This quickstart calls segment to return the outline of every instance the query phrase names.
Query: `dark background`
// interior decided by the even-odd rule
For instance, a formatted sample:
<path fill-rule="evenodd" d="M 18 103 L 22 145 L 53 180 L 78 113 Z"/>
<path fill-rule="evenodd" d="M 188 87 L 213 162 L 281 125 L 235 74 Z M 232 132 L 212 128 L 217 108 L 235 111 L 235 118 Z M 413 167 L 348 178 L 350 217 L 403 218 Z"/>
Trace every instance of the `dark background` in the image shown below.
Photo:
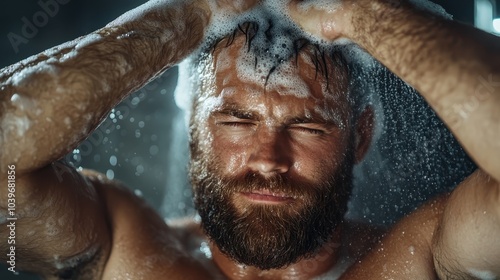
<path fill-rule="evenodd" d="M 190 193 L 185 175 L 185 158 L 187 151 L 183 129 L 178 127 L 182 121 L 172 121 L 183 117 L 173 102 L 173 90 L 175 86 L 177 71 L 175 67 L 149 86 L 130 97 L 127 103 L 117 106 L 118 113 L 107 121 L 110 125 L 97 130 L 94 140 L 87 143 L 80 151 L 68 156 L 78 166 L 90 167 L 123 181 L 145 199 L 165 217 L 174 217 L 192 213 L 189 199 Z M 384 130 L 383 138 L 395 138 L 407 124 L 418 126 L 423 136 L 411 144 L 391 141 L 392 145 L 384 145 L 380 150 L 393 165 L 410 160 L 413 153 L 406 153 L 421 141 L 432 142 L 439 147 L 429 153 L 437 157 L 447 153 L 448 157 L 446 161 L 428 159 L 416 160 L 417 165 L 423 165 L 418 172 L 407 166 L 397 170 L 398 175 L 396 179 L 393 172 L 387 172 L 382 175 L 390 182 L 399 182 L 399 185 L 381 193 L 400 192 L 394 198 L 385 198 L 381 205 L 392 205 L 377 212 L 367 208 L 363 210 L 365 220 L 383 224 L 390 223 L 431 195 L 449 188 L 471 171 L 473 166 L 428 109 L 417 121 L 410 118 L 402 121 L 388 113 L 386 123 L 393 123 Z M 42 10 L 37 1 L 17 0 L 19 1 L 5 1 L 0 12 L 0 68 L 9 65 L 51 47 L 96 30 L 126 11 L 145 2 L 133 0 L 112 1 L 108 0 L 66 0 L 67 4 L 60 4 L 58 12 L 48 18 L 48 22 L 37 30 L 35 35 L 15 50 L 8 37 L 12 33 L 21 34 L 23 16 L 32 22 L 33 15 Z M 441 5 L 458 20 L 470 24 L 474 21 L 474 1 L 457 0 L 435 1 Z M 391 97 L 391 90 L 381 98 L 386 105 L 402 111 L 409 110 L 407 103 L 402 103 Z M 408 186 L 406 182 L 415 179 L 413 176 L 444 177 L 449 179 L 420 180 L 418 184 L 428 184 L 422 193 L 415 191 L 416 186 Z M 442 169 L 434 170 L 435 174 L 425 175 L 437 166 L 447 165 L 448 159 L 452 170 L 459 170 L 454 178 L 448 178 L 447 170 Z M 411 93 L 405 98 L 416 102 L 410 109 L 424 108 L 425 104 Z M 32 279 L 21 277 L 15 277 L 3 268 L 0 272 L 0 279 Z M 395 151 L 405 151 L 405 157 L 397 156 Z M 405 203 L 394 203 L 397 199 Z"/>

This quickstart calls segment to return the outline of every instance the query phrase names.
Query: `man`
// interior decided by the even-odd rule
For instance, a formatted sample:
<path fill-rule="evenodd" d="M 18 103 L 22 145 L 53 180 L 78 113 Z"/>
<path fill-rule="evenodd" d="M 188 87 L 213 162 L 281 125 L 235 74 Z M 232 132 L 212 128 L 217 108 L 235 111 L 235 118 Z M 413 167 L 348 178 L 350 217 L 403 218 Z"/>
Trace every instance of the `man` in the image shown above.
<path fill-rule="evenodd" d="M 19 268 L 36 272 L 49 278 L 120 279 L 211 279 L 224 277 L 234 279 L 309 279 L 338 269 L 356 257 L 352 244 L 366 241 L 350 232 L 342 219 L 346 206 L 352 165 L 363 158 L 371 139 L 372 113 L 369 107 L 356 109 L 348 85 L 349 73 L 341 56 L 336 52 L 318 56 L 314 44 L 303 45 L 292 56 L 265 64 L 264 71 L 258 73 L 259 53 L 245 52 L 251 44 L 252 25 L 243 25 L 241 31 L 217 43 L 199 59 L 199 96 L 193 101 L 191 174 L 202 227 L 193 220 L 168 225 L 143 202 L 120 186 L 91 171 L 78 172 L 60 163 L 54 163 L 86 136 L 118 101 L 168 67 L 177 63 L 200 45 L 206 30 L 222 13 L 234 16 L 257 5 L 256 1 L 169 1 L 149 3 L 121 17 L 96 33 L 46 52 L 2 70 L 0 159 L 2 182 L 7 182 L 9 171 L 15 170 L 16 226 L 16 254 Z M 493 82 L 486 88 L 477 77 L 499 78 L 498 39 L 473 29 L 437 18 L 403 1 L 361 0 L 308 6 L 293 2 L 281 6 L 303 29 L 326 40 L 350 38 L 419 91 L 453 132 L 480 168 L 448 197 L 437 198 L 404 219 L 369 253 L 341 276 L 345 279 L 456 279 L 479 278 L 494 279 L 500 275 L 500 245 L 497 237 L 500 230 L 500 171 L 498 113 L 499 91 Z M 8 224 L 8 190 L 0 191 L 3 223 Z M 476 106 L 459 116 L 451 107 L 470 102 L 475 97 Z"/>

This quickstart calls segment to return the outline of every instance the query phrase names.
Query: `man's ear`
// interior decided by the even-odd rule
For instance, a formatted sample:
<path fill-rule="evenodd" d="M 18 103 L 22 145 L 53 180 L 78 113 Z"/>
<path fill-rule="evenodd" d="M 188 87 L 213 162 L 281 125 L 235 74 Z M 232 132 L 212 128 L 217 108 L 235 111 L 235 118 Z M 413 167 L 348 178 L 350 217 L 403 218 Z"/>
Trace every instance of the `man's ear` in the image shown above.
<path fill-rule="evenodd" d="M 361 162 L 365 156 L 369 148 L 372 141 L 374 126 L 374 112 L 372 106 L 367 106 L 360 115 L 357 120 L 355 128 L 355 163 Z"/>

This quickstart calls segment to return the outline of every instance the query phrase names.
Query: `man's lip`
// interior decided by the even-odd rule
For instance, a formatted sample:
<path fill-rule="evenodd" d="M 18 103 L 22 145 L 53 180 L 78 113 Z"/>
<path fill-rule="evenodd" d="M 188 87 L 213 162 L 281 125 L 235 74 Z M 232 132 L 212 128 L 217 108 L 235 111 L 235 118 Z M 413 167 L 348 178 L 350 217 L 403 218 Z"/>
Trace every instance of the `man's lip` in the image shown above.
<path fill-rule="evenodd" d="M 264 189 L 260 190 L 254 190 L 246 192 L 241 192 L 242 195 L 246 198 L 254 202 L 269 203 L 280 203 L 287 202 L 291 201 L 295 199 L 293 196 L 283 193 L 277 192 L 272 192 L 268 190 Z"/>

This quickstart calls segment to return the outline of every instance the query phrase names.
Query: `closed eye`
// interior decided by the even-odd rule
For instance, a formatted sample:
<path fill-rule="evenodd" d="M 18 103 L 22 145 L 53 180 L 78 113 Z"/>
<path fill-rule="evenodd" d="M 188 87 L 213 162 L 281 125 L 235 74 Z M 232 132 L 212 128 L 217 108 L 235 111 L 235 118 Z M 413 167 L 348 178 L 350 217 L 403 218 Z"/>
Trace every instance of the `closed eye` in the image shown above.
<path fill-rule="evenodd" d="M 323 135 L 328 132 L 326 130 L 316 126 L 316 125 L 309 126 L 307 125 L 294 125 L 289 127 L 290 130 L 295 131 L 301 133 L 305 133 L 315 135 Z"/>
<path fill-rule="evenodd" d="M 230 134 L 227 135 L 233 134 L 238 135 L 251 133 L 255 130 L 256 124 L 250 121 L 242 120 L 228 120 L 222 121 L 222 120 L 215 123 L 217 127 L 219 127 L 221 131 L 225 131 Z"/>

